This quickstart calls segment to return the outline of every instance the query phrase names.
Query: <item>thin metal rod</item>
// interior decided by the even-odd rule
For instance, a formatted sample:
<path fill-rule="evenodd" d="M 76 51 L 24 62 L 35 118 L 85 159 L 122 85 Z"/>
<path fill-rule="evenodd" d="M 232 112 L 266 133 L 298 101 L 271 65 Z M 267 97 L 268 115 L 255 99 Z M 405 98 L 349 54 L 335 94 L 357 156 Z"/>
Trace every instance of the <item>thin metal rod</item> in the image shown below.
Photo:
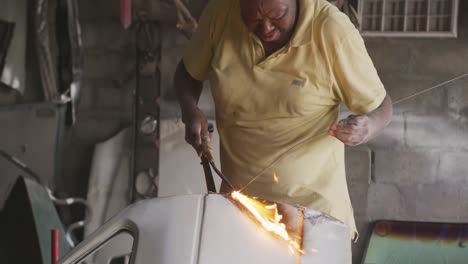
<path fill-rule="evenodd" d="M 214 181 L 213 175 L 211 171 L 210 162 L 203 154 L 201 157 L 201 162 L 204 172 L 205 176 L 205 180 L 208 193 L 209 192 L 217 193 L 216 192 L 216 187 Z"/>
<path fill-rule="evenodd" d="M 259 173 L 255 176 L 243 187 L 239 191 L 239 192 L 243 190 L 247 187 L 252 183 L 266 171 L 276 164 L 276 163 L 286 155 L 298 147 L 302 145 L 327 133 L 328 133 L 328 129 L 313 136 L 306 139 L 295 144 L 277 157 L 267 166 Z M 383 106 L 365 115 L 371 115 L 374 113 L 386 108 L 387 107 L 395 105 L 410 99 L 428 92 L 443 86 L 460 79 L 467 77 L 468 73 L 463 74 L 457 77 L 444 82 L 421 91 L 417 93 L 396 101 L 389 105 Z"/>
<path fill-rule="evenodd" d="M 464 78 L 468 76 L 468 72 L 464 74 L 459 76 L 444 82 L 429 88 L 417 93 L 404 98 L 394 102 L 390 105 L 394 105 L 410 99 L 433 90 L 442 86 L 444 86 L 457 80 Z M 386 107 L 388 106 L 386 106 L 384 107 L 383 107 L 373 111 L 374 112 L 382 109 Z"/>
<path fill-rule="evenodd" d="M 51 264 L 57 264 L 60 257 L 60 243 L 59 230 L 57 229 L 52 229 L 51 232 Z"/>
<path fill-rule="evenodd" d="M 319 133 L 311 137 L 307 138 L 306 139 L 295 144 L 280 155 L 275 159 L 259 173 L 250 181 L 243 187 L 238 191 L 240 192 L 250 185 L 252 183 L 260 176 L 266 171 L 276 164 L 276 163 L 286 155 L 297 148 L 298 147 L 323 135 L 329 132 L 327 130 Z"/>
<path fill-rule="evenodd" d="M 233 190 L 235 190 L 234 186 L 233 185 L 228 179 L 216 166 L 216 165 L 212 159 L 209 163 L 215 172 L 228 186 L 229 187 Z"/>

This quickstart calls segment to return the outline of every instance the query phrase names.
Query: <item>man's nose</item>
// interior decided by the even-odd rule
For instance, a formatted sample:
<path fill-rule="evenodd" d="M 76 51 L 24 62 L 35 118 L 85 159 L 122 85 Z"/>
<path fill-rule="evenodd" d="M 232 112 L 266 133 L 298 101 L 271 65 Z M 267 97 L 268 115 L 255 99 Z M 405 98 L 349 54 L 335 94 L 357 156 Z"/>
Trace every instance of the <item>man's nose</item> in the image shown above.
<path fill-rule="evenodd" d="M 263 19 L 262 26 L 262 32 L 263 34 L 267 34 L 273 31 L 275 27 L 274 26 L 269 19 L 265 19 L 264 21 Z"/>

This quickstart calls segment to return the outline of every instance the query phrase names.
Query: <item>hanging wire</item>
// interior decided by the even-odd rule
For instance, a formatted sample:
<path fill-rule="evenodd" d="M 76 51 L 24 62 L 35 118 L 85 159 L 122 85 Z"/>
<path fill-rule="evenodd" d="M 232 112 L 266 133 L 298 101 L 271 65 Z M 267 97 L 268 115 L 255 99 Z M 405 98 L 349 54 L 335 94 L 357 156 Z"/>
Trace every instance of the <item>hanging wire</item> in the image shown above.
<path fill-rule="evenodd" d="M 263 169 L 256 175 L 242 188 L 238 190 L 240 192 L 251 184 L 266 171 L 272 167 L 281 159 L 289 153 L 294 150 L 300 146 L 321 136 L 328 133 L 328 128 L 327 130 L 320 132 L 317 134 L 295 144 L 291 147 L 279 155 L 268 165 Z M 381 107 L 365 115 L 371 115 L 387 107 L 395 105 L 413 98 L 421 95 L 428 92 L 446 85 L 460 79 L 467 77 L 468 73 L 466 73 L 459 76 L 431 87 L 423 90 L 417 93 L 411 95 L 402 99 L 396 101 L 391 104 Z"/>

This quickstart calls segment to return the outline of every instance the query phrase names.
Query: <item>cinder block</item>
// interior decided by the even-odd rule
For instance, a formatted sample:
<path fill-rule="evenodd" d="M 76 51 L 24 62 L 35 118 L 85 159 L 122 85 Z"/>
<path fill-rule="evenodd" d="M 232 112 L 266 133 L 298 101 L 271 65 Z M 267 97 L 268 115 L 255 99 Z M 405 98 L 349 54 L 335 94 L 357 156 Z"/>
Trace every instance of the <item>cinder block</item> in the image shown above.
<path fill-rule="evenodd" d="M 132 8 L 138 13 L 142 11 L 146 12 L 148 19 L 154 21 L 159 21 L 172 22 L 174 27 L 175 27 L 177 19 L 177 13 L 174 6 L 171 2 L 167 1 L 156 1 L 136 0 L 132 0 Z M 189 9 L 194 18 L 199 18 L 202 11 L 208 0 L 199 0 L 195 1 L 186 1 L 187 8 Z"/>
<path fill-rule="evenodd" d="M 467 123 L 468 119 L 468 76 L 463 79 L 456 81 L 451 85 L 447 89 L 448 97 L 447 95 L 448 105 L 449 110 L 451 113 L 453 118 L 462 122 Z"/>
<path fill-rule="evenodd" d="M 435 86 L 446 80 L 432 75 L 419 77 L 411 75 L 396 75 L 391 73 L 389 74 L 382 74 L 381 77 L 383 83 L 394 104 L 393 107 L 394 113 L 401 114 L 404 112 L 416 112 L 428 114 L 429 113 L 439 113 L 444 110 L 446 106 L 446 102 L 445 100 L 447 91 L 450 87 L 446 86 L 442 86 L 421 94 L 414 96 L 419 93 Z"/>
<path fill-rule="evenodd" d="M 169 23 L 163 23 L 161 27 L 162 29 L 162 45 L 160 69 L 161 77 L 161 116 L 165 118 L 175 118 L 180 117 L 180 111 L 174 91 L 173 86 L 173 82 L 175 70 L 183 54 L 185 46 L 187 45 L 187 39 L 179 32 L 175 29 L 173 24 Z M 205 82 L 204 89 L 199 102 L 200 107 L 209 117 L 213 118 L 215 115 L 215 108 L 211 93 L 209 86 L 209 82 Z"/>
<path fill-rule="evenodd" d="M 174 74 L 177 66 L 183 54 L 185 45 L 187 45 L 187 41 L 180 32 L 174 29 L 172 24 L 162 24 L 162 35 L 161 68 L 161 91 L 163 98 L 172 99 L 176 99 L 172 89 L 173 83 Z"/>
<path fill-rule="evenodd" d="M 94 80 L 84 78 L 81 84 L 80 94 L 80 98 L 77 107 L 78 111 L 92 111 L 95 107 L 95 97 L 96 91 L 95 91 L 93 86 Z"/>
<path fill-rule="evenodd" d="M 466 43 L 459 41 L 448 41 L 444 39 L 434 39 L 429 42 L 421 40 L 412 41 L 412 54 L 413 54 L 410 67 L 410 73 L 419 76 L 426 76 L 430 75 L 439 76 L 442 82 L 458 75 L 466 73 L 466 59 L 468 56 L 468 51 L 466 48 Z"/>
<path fill-rule="evenodd" d="M 356 220 L 367 219 L 368 190 L 371 179 L 371 149 L 364 147 L 347 147 L 345 152 L 346 174 L 349 193 Z"/>
<path fill-rule="evenodd" d="M 366 218 L 367 220 L 368 198 L 369 188 L 369 184 L 348 183 L 348 187 L 352 205 L 355 217 L 361 219 Z"/>
<path fill-rule="evenodd" d="M 412 185 L 400 186 L 401 194 L 403 198 L 404 213 L 402 219 L 412 221 L 450 222 L 457 221 L 461 215 L 468 216 L 466 212 L 462 212 L 462 207 L 466 202 L 467 194 L 461 195 L 461 190 L 465 187 L 455 182 L 439 181 L 439 182 L 427 184 Z"/>
<path fill-rule="evenodd" d="M 127 52 L 113 52 L 106 50 L 102 51 L 96 50 L 85 52 L 84 63 L 84 75 L 88 78 L 95 78 L 93 79 L 103 78 L 113 80 L 120 80 L 128 75 L 132 74 L 132 71 L 134 71 L 134 57 L 131 53 Z"/>
<path fill-rule="evenodd" d="M 372 59 L 377 70 L 381 74 L 408 74 L 409 70 L 410 70 L 409 66 L 411 61 L 412 55 L 412 50 L 410 45 L 408 45 L 408 42 L 404 40 L 392 39 L 370 38 L 365 39 L 367 49 L 369 54 Z M 389 56 L 389 51 L 391 51 L 391 56 Z"/>
<path fill-rule="evenodd" d="M 368 143 L 371 148 L 377 151 L 380 149 L 399 149 L 405 147 L 405 140 L 404 115 L 394 114 L 391 122 L 388 127 L 384 129 L 382 133 Z"/>
<path fill-rule="evenodd" d="M 97 43 L 99 42 L 99 35 L 100 31 L 95 23 L 94 23 L 84 22 L 86 23 L 81 23 L 81 29 L 82 35 L 81 33 L 82 40 L 82 44 L 84 49 L 94 48 L 97 47 Z"/>
<path fill-rule="evenodd" d="M 116 88 L 111 85 L 105 84 L 102 87 L 95 83 L 94 87 L 97 89 L 96 108 L 100 110 L 110 110 L 121 111 L 125 109 L 129 109 L 129 107 L 122 104 L 123 100 L 122 99 L 124 90 Z"/>
<path fill-rule="evenodd" d="M 85 22 L 81 24 L 82 34 L 83 47 L 86 49 L 98 49 L 115 51 L 124 50 L 130 50 L 135 43 L 135 39 L 134 35 L 132 31 L 123 29 L 119 22 L 120 21 L 105 20 L 101 21 L 91 21 Z"/>
<path fill-rule="evenodd" d="M 138 13 L 144 11 L 149 20 L 158 21 L 168 21 L 166 20 L 174 21 L 174 26 L 177 19 L 176 15 L 177 13 L 174 6 L 170 2 L 160 1 L 133 0 L 132 1 L 132 8 Z M 194 2 L 193 0 L 189 3 Z M 195 1 L 198 2 L 200 1 Z M 188 9 L 191 10 L 193 9 Z"/>
<path fill-rule="evenodd" d="M 378 220 L 400 220 L 402 213 L 402 207 L 404 200 L 402 197 L 397 185 L 391 184 L 387 184 L 378 183 L 370 185 L 368 199 L 368 209 L 367 213 L 369 218 L 371 221 Z"/>
<path fill-rule="evenodd" d="M 388 183 L 402 185 L 422 183 L 432 183 L 440 179 L 438 174 L 440 154 L 438 151 L 420 150 L 392 150 L 378 149 L 375 154 L 375 180 L 379 183 Z"/>
<path fill-rule="evenodd" d="M 468 129 L 466 125 L 461 123 L 457 120 L 452 119 L 449 114 L 432 116 L 409 114 L 406 117 L 406 132 L 405 136 L 408 147 L 439 148 L 445 148 L 464 149 L 468 148 L 468 138 L 467 133 Z"/>
<path fill-rule="evenodd" d="M 98 0 L 94 1 L 77 1 L 78 4 L 80 21 L 101 20 L 107 20 L 105 19 L 112 20 L 118 22 L 120 14 L 120 1 L 113 1 Z"/>
<path fill-rule="evenodd" d="M 369 190 L 368 213 L 368 217 L 372 220 L 379 220 L 377 219 L 408 221 L 418 221 L 441 222 L 468 221 L 468 202 L 468 188 L 466 185 L 451 181 L 439 181 L 434 183 L 424 184 L 385 184 L 379 183 L 371 185 Z"/>
<path fill-rule="evenodd" d="M 444 152 L 446 153 L 441 153 L 439 170 L 438 171 L 441 180 L 448 182 L 457 182 L 463 185 L 468 186 L 468 152 Z"/>
<path fill-rule="evenodd" d="M 347 147 L 345 153 L 346 174 L 348 183 L 351 184 L 362 184 L 366 185 L 370 183 L 371 179 L 370 180 L 371 174 L 371 151 L 369 148 L 361 147 L 355 148 L 357 147 Z"/>
<path fill-rule="evenodd" d="M 111 113 L 107 112 L 99 111 L 101 112 L 83 113 L 83 112 L 78 114 L 78 119 L 74 127 L 73 135 L 77 138 L 76 139 L 84 144 L 95 144 L 99 142 L 102 142 L 114 136 L 124 128 L 120 117 L 120 113 L 112 112 Z"/>
<path fill-rule="evenodd" d="M 107 111 L 112 110 L 118 112 L 131 111 L 133 100 L 131 86 L 120 86 L 108 79 L 88 79 L 86 78 L 83 83 L 82 92 L 82 96 L 79 106 L 80 111 L 85 111 L 90 112 L 94 111 L 98 112 L 102 110 Z"/>
<path fill-rule="evenodd" d="M 460 188 L 459 193 L 460 197 L 457 206 L 459 206 L 457 221 L 460 222 L 468 222 L 468 202 L 465 201 L 468 201 L 468 185 L 466 184 L 460 184 L 459 187 Z"/>

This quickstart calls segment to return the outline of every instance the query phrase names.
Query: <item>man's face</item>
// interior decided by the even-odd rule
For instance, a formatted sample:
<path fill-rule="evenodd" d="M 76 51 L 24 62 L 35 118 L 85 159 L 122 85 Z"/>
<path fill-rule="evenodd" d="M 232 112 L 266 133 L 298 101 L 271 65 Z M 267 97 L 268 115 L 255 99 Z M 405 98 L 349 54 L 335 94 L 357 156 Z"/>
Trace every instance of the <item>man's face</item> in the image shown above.
<path fill-rule="evenodd" d="M 286 41 L 294 27 L 296 16 L 296 0 L 241 0 L 241 12 L 242 18 L 247 27 L 260 38 L 262 42 L 281 42 Z"/>

